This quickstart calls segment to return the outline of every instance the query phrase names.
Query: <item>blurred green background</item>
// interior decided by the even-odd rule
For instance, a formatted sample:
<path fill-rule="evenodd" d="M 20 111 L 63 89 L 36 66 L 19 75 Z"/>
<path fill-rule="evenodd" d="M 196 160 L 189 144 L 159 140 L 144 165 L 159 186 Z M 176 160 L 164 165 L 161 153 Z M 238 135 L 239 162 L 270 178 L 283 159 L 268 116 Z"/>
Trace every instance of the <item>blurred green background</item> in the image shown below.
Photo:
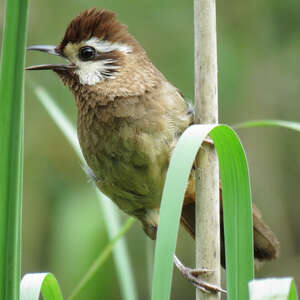
<path fill-rule="evenodd" d="M 76 123 L 76 111 L 72 95 L 59 81 L 54 73 L 42 71 L 26 73 L 24 198 L 23 211 L 23 273 L 49 271 L 56 275 L 65 296 L 71 293 L 72 289 L 107 242 L 107 238 L 101 208 L 77 158 L 63 136 L 43 109 L 30 89 L 31 82 L 38 83 L 48 90 L 72 121 Z M 230 124 L 255 119 L 282 119 L 300 121 L 300 64 L 299 60 L 300 46 L 300 2 L 294 0 L 240 1 L 217 1 L 217 9 L 220 122 Z M 128 25 L 130 31 L 145 48 L 153 62 L 171 82 L 181 90 L 187 99 L 193 99 L 193 1 L 148 0 L 58 1 L 43 1 L 31 0 L 30 4 L 28 45 L 43 44 L 58 44 L 70 20 L 84 9 L 92 7 L 103 7 L 116 11 L 121 21 Z M 239 132 L 247 154 L 252 182 L 253 200 L 261 209 L 265 219 L 277 235 L 281 243 L 281 254 L 279 260 L 267 264 L 257 273 L 257 277 L 293 276 L 300 287 L 300 228 L 299 223 L 300 201 L 300 158 L 299 154 L 300 134 L 277 128 L 244 129 Z M 146 249 L 153 243 L 147 241 L 137 222 L 128 234 L 128 242 L 140 299 L 150 299 L 146 265 Z M 119 287 L 114 264 L 111 258 L 78 299 L 120 299 Z M 172 299 L 194 299 L 194 289 L 175 271 Z M 193 265 L 194 242 L 181 231 L 178 246 L 178 253 L 185 263 Z M 58 58 L 35 52 L 27 54 L 27 65 L 56 62 Z M 0 10 L 1 25 L 3 23 L 4 1 L 2 0 Z"/>

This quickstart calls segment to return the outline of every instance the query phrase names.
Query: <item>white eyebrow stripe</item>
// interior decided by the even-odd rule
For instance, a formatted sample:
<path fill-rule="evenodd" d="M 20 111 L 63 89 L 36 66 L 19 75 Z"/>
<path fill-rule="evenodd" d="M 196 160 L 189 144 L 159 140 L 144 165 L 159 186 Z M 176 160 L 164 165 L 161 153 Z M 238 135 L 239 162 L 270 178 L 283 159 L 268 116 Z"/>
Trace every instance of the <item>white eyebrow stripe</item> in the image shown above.
<path fill-rule="evenodd" d="M 105 52 L 110 52 L 116 50 L 120 51 L 126 54 L 130 53 L 132 52 L 132 48 L 128 45 L 119 43 L 112 43 L 108 41 L 104 41 L 99 39 L 100 38 L 93 37 L 85 42 L 86 45 L 94 47 L 97 51 L 107 53 Z"/>

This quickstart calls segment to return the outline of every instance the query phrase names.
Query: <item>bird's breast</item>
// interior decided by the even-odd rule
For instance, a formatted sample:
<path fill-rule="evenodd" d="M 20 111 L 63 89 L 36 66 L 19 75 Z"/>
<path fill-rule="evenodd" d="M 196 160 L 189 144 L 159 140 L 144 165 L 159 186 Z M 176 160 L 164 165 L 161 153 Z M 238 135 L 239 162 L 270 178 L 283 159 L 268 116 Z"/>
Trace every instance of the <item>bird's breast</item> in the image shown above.
<path fill-rule="evenodd" d="M 132 99 L 119 105 L 110 104 L 110 107 L 102 108 L 88 115 L 79 115 L 78 124 L 78 134 L 81 147 L 85 158 L 89 166 L 95 174 L 97 179 L 97 186 L 115 202 L 121 209 L 130 214 L 134 214 L 137 210 L 159 207 L 160 200 L 171 149 L 174 138 L 173 134 L 168 128 L 168 120 L 161 115 L 158 118 L 158 112 L 153 109 L 152 116 L 146 113 L 146 108 L 139 105 L 136 99 Z"/>
<path fill-rule="evenodd" d="M 180 134 L 191 123 L 191 117 L 187 112 L 187 106 L 175 88 L 166 82 L 165 84 L 152 93 L 146 93 L 140 96 L 117 98 L 106 105 L 87 105 L 83 102 L 78 105 L 78 134 L 81 147 L 87 163 L 94 173 L 97 179 L 97 186 L 115 202 L 124 212 L 135 215 L 143 214 L 143 210 L 155 209 L 159 208 L 166 173 L 172 151 Z"/>

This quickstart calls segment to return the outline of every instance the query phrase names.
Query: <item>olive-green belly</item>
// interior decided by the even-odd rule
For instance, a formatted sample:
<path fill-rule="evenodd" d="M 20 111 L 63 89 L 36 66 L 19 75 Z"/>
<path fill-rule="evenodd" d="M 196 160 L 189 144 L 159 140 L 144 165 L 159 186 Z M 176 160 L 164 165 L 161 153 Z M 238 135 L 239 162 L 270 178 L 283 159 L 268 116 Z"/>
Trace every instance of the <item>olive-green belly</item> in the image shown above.
<path fill-rule="evenodd" d="M 104 136 L 93 136 L 94 133 L 89 132 L 83 136 L 83 132 L 79 132 L 79 138 L 83 153 L 88 165 L 93 171 L 97 179 L 96 183 L 100 190 L 113 200 L 122 210 L 131 215 L 136 215 L 138 211 L 150 209 L 159 207 L 169 158 L 169 143 L 166 143 L 166 139 L 154 138 L 148 133 L 130 134 L 122 132 L 115 134 L 112 132 Z"/>

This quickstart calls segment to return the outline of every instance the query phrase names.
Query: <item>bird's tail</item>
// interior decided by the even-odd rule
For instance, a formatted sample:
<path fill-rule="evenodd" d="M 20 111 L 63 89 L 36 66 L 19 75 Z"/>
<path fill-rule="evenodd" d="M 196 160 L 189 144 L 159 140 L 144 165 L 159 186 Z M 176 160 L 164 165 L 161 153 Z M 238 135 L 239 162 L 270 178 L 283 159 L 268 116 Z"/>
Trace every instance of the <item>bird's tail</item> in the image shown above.
<path fill-rule="evenodd" d="M 266 224 L 262 221 L 260 212 L 253 204 L 253 228 L 254 250 L 254 256 L 256 260 L 261 261 L 276 259 L 279 254 L 279 243 L 275 235 Z M 195 202 L 191 202 L 186 205 L 184 205 L 182 210 L 181 223 L 190 234 L 195 239 Z M 224 268 L 225 266 L 225 257 L 224 234 L 223 225 L 222 208 L 221 210 L 220 227 L 221 233 L 221 261 Z"/>

